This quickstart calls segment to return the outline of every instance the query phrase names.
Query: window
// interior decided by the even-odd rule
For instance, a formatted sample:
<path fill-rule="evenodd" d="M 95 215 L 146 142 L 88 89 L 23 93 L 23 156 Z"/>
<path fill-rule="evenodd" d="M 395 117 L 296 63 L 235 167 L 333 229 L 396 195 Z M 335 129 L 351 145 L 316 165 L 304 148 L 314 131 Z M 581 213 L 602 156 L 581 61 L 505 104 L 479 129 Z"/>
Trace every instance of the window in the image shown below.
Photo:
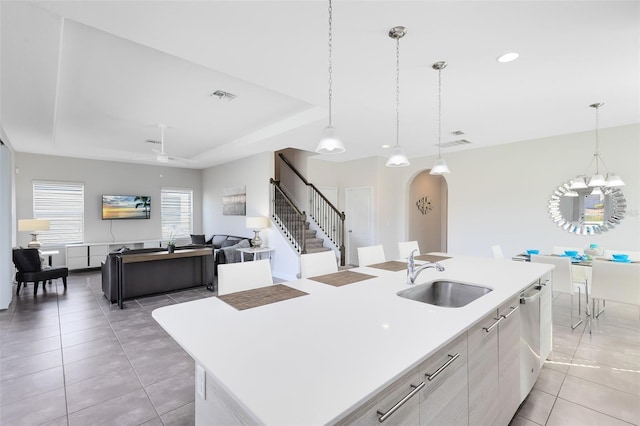
<path fill-rule="evenodd" d="M 50 219 L 50 230 L 38 233 L 38 240 L 44 245 L 59 245 L 77 243 L 82 243 L 84 239 L 84 183 L 43 181 L 33 181 L 33 218 L 38 219 Z"/>
<path fill-rule="evenodd" d="M 193 213 L 192 200 L 193 192 L 191 189 L 169 188 L 162 188 L 161 193 L 161 216 L 162 236 L 163 240 L 167 240 L 173 235 L 174 238 L 189 238 L 193 228 Z"/>

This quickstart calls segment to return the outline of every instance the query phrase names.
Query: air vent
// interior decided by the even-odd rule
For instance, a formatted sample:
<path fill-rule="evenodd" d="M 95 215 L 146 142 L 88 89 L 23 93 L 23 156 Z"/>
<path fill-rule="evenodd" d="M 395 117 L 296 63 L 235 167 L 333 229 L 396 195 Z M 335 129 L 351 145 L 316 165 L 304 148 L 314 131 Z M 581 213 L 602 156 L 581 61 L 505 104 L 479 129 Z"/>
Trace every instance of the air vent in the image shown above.
<path fill-rule="evenodd" d="M 209 95 L 212 97 L 216 97 L 220 100 L 230 101 L 236 98 L 238 96 L 236 95 L 225 91 L 219 90 L 217 90 Z"/>
<path fill-rule="evenodd" d="M 442 148 L 448 148 L 462 145 L 471 144 L 471 141 L 464 139 L 458 139 L 460 140 L 456 140 L 442 143 L 439 146 Z M 436 146 L 438 145 L 437 143 Z"/>
<path fill-rule="evenodd" d="M 156 140 L 152 140 L 148 139 L 144 141 L 146 142 L 145 143 L 157 144 L 160 145 L 161 143 L 161 141 Z"/>
<path fill-rule="evenodd" d="M 464 132 L 460 130 L 455 130 L 457 131 L 452 131 L 451 134 L 453 135 L 460 136 L 464 134 Z"/>

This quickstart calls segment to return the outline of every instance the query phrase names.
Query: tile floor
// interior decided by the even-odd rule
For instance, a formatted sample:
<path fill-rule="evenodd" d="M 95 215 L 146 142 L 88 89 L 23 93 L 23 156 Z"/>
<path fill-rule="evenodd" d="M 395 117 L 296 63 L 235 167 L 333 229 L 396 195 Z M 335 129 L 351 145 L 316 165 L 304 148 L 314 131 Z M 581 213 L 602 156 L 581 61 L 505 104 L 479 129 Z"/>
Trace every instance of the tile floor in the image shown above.
<path fill-rule="evenodd" d="M 512 421 L 510 426 L 607 425 L 640 425 L 640 309 L 636 306 L 608 302 L 603 314 L 593 321 L 592 335 L 584 323 L 574 330 L 569 326 L 570 320 L 569 312 L 570 296 L 562 294 L 554 296 L 553 309 L 553 352 L 545 364 L 531 393 L 523 403 Z"/>
<path fill-rule="evenodd" d="M 61 279 L 48 286 L 45 294 L 40 288 L 37 296 L 33 297 L 32 284 L 14 300 L 8 310 L 0 311 L 0 425 L 194 425 L 194 362 L 151 317 L 152 310 L 165 305 L 213 296 L 212 292 L 199 288 L 126 302 L 124 311 L 103 299 L 100 272 L 73 273 L 68 279 L 68 288 L 65 293 Z"/>
<path fill-rule="evenodd" d="M 213 296 L 203 288 L 128 301 L 122 311 L 102 297 L 100 272 L 72 273 L 65 293 L 60 280 L 48 286 L 47 292 L 33 296 L 31 284 L 5 311 L 0 311 L 0 425 L 192 425 L 194 421 L 194 361 L 151 319 L 151 311 L 160 306 Z M 511 423 L 516 426 L 555 425 L 640 425 L 640 313 L 636 306 L 608 303 L 605 313 L 595 322 L 591 336 L 583 325 L 573 331 L 569 326 L 569 296 L 559 295 L 554 298 L 554 352 L 543 368 L 534 389 L 522 405 Z"/>

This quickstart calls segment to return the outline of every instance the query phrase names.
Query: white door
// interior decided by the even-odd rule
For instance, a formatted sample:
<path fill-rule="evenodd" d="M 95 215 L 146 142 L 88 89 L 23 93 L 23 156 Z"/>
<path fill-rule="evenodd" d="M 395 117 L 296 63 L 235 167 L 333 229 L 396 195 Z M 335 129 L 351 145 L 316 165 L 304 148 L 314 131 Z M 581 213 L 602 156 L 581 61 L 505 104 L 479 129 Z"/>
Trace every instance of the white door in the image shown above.
<path fill-rule="evenodd" d="M 357 248 L 361 247 L 373 245 L 373 187 L 359 187 L 357 188 L 345 188 L 345 204 L 346 226 L 347 233 L 346 242 L 347 257 L 346 262 L 349 264 L 358 265 Z"/>

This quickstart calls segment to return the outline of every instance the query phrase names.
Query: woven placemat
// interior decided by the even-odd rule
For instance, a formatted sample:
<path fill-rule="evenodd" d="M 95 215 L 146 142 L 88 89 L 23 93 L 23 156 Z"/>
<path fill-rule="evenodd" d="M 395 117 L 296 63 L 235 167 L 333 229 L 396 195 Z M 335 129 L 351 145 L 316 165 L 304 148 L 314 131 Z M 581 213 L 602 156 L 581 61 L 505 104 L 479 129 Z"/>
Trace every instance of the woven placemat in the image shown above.
<path fill-rule="evenodd" d="M 449 259 L 452 257 L 434 255 L 424 254 L 425 255 L 416 256 L 414 259 L 416 260 L 432 262 L 442 261 L 443 260 Z"/>
<path fill-rule="evenodd" d="M 368 267 L 386 270 L 395 272 L 407 269 L 407 263 L 399 261 L 389 261 L 385 262 L 376 264 L 366 265 Z"/>
<path fill-rule="evenodd" d="M 280 284 L 269 286 L 227 294 L 217 297 L 221 300 L 238 310 L 243 310 L 261 306 L 294 298 L 309 294 L 308 293 Z"/>
<path fill-rule="evenodd" d="M 312 280 L 337 287 L 349 284 L 374 278 L 378 278 L 375 276 L 361 273 L 347 270 L 348 271 L 344 271 L 313 277 L 309 277 L 310 280 Z"/>

